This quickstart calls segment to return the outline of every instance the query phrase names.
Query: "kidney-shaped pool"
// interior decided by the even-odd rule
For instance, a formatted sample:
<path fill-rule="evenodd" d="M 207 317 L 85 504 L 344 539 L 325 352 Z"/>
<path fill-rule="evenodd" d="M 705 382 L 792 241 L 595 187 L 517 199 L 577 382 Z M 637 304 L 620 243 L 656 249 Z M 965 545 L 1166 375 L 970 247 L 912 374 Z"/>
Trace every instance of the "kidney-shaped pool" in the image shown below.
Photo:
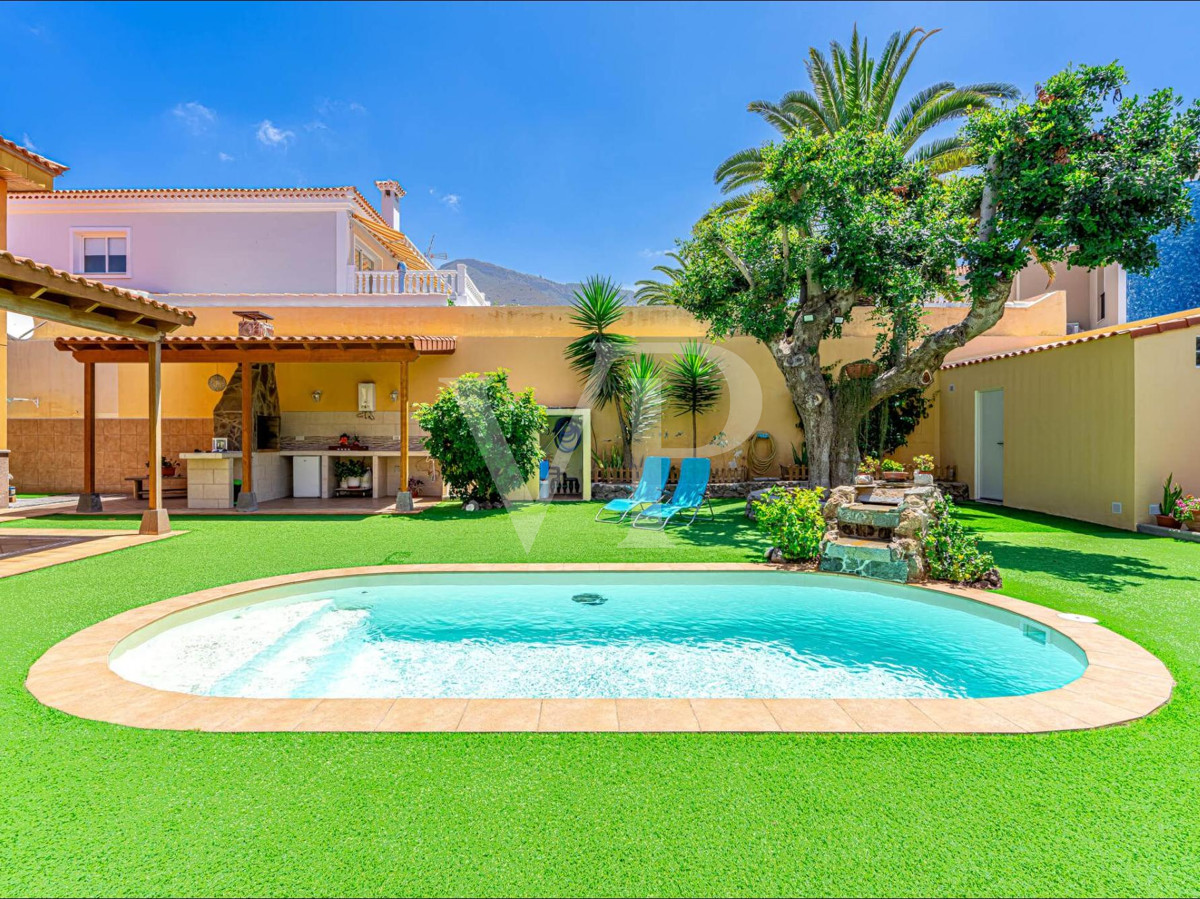
<path fill-rule="evenodd" d="M 563 572 L 395 573 L 328 578 L 251 591 L 177 612 L 125 638 L 112 652 L 109 665 L 123 678 L 149 687 L 208 696 L 272 698 L 340 697 L 549 698 L 767 697 L 858 698 L 1008 697 L 1058 688 L 1082 676 L 1087 664 L 1084 652 L 1064 634 L 1012 612 L 942 592 L 843 577 L 775 571 Z"/>

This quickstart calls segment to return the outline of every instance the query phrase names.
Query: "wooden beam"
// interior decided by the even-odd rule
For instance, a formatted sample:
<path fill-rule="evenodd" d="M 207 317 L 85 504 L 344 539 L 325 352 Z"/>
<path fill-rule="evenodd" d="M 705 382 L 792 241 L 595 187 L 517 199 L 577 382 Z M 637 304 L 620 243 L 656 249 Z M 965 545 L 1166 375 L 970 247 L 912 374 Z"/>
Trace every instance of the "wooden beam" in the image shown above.
<path fill-rule="evenodd" d="M 96 400 L 95 363 L 86 363 L 84 367 L 84 483 L 83 490 L 85 494 L 93 494 L 97 492 L 95 479 L 96 461 L 96 445 L 95 441 L 96 425 Z"/>
<path fill-rule="evenodd" d="M 241 361 L 241 381 L 242 385 L 241 406 L 242 433 L 241 440 L 242 462 L 242 493 L 249 493 L 253 491 L 253 467 L 252 463 L 254 444 L 253 398 L 253 376 L 252 363 L 248 360 Z"/>
<path fill-rule="evenodd" d="M 400 470 L 400 481 L 399 492 L 405 492 L 409 490 L 410 467 L 410 451 L 409 442 L 410 438 L 409 411 L 409 361 L 401 362 L 400 389 L 400 441 L 401 445 Z"/>
<path fill-rule="evenodd" d="M 410 349 L 349 350 L 339 351 L 335 349 L 286 352 L 271 350 L 251 350 L 241 351 L 232 348 L 198 351 L 177 351 L 172 349 L 163 354 L 163 363 L 239 363 L 246 361 L 254 363 L 342 363 L 413 362 L 421 355 Z M 71 350 L 74 357 L 79 362 L 131 363 L 147 361 L 145 346 L 118 346 L 98 344 Z"/>
<path fill-rule="evenodd" d="M 97 301 L 92 299 L 78 298 L 72 298 L 68 300 L 68 305 L 71 310 L 82 313 L 91 313 L 102 305 Z M 41 296 L 40 292 L 37 296 Z"/>
<path fill-rule="evenodd" d="M 162 380 L 161 357 L 161 343 L 156 341 L 151 343 L 149 348 L 148 373 L 149 479 L 149 510 L 154 511 L 162 508 L 162 436 L 161 393 Z"/>
<path fill-rule="evenodd" d="M 12 286 L 9 289 L 18 296 L 30 299 L 36 299 L 42 296 L 46 291 L 45 287 L 17 282 L 12 282 Z"/>
<path fill-rule="evenodd" d="M 45 294 L 37 298 L 20 297 L 8 290 L 0 290 L 0 308 L 19 313 L 114 335 L 145 340 L 157 338 L 162 332 L 157 328 L 144 323 L 132 324 L 121 323 L 109 316 L 94 312 L 82 312 L 71 309 L 68 297 L 61 297 L 61 303 L 47 297 L 58 295 Z"/>

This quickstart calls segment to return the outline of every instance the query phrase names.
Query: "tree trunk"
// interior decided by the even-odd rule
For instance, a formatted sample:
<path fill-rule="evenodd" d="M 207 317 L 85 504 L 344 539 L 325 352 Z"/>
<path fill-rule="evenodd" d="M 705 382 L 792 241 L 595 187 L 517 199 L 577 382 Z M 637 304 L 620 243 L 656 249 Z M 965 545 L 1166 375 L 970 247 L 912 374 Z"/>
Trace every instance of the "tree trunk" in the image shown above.
<path fill-rule="evenodd" d="M 692 445 L 692 453 L 693 459 L 697 454 L 698 430 L 697 427 L 697 415 L 695 410 L 693 408 L 691 414 L 693 438 Z"/>
<path fill-rule="evenodd" d="M 818 357 L 792 341 L 782 340 L 772 343 L 770 348 L 787 385 L 789 393 L 802 423 L 808 456 L 809 482 L 811 486 L 832 487 L 833 471 L 831 466 L 835 430 L 833 399 L 821 370 Z"/>
<path fill-rule="evenodd" d="M 622 443 L 622 468 L 633 469 L 633 442 L 630 424 L 619 400 L 615 405 L 617 414 L 619 427 Z"/>

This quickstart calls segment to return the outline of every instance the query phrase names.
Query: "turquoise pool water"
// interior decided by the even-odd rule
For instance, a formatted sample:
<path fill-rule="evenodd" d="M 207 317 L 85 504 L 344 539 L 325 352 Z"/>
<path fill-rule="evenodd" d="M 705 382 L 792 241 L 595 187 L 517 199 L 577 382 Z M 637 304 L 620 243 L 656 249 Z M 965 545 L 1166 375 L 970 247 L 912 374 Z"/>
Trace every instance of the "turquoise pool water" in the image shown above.
<path fill-rule="evenodd" d="M 1000 609 L 932 591 L 832 575 L 756 572 L 386 574 L 321 580 L 248 593 L 179 613 L 123 642 L 114 652 L 110 664 L 124 678 L 153 687 L 204 695 L 238 697 L 617 697 L 817 697 L 983 697 L 1015 695 L 1057 688 L 1079 677 L 1087 664 L 1081 649 L 1059 632 Z"/>

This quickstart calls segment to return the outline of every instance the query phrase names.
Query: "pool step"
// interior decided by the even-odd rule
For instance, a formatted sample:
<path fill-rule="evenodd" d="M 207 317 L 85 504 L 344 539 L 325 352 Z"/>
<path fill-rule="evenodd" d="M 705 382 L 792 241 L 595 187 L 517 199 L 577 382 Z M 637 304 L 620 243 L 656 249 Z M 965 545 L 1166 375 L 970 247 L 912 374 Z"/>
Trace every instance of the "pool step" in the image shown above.
<path fill-rule="evenodd" d="M 821 571 L 849 574 L 906 584 L 909 578 L 909 565 L 886 540 L 844 536 L 840 536 L 825 544 L 819 567 Z"/>

